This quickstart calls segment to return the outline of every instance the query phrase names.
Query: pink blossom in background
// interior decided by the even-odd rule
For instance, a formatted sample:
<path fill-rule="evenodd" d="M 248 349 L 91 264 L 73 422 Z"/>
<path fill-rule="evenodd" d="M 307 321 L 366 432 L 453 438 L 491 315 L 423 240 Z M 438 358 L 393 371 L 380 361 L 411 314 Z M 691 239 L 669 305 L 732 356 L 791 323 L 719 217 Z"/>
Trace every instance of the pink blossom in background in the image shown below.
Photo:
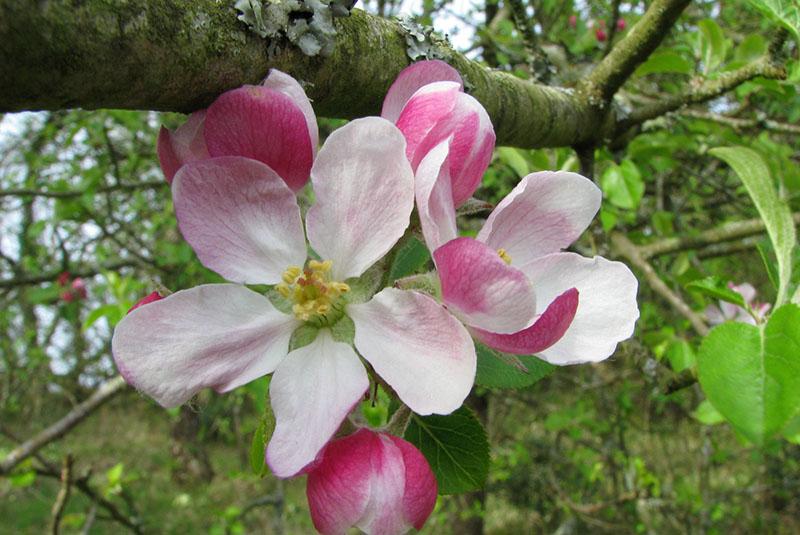
<path fill-rule="evenodd" d="M 726 321 L 735 321 L 754 325 L 758 324 L 756 318 L 760 320 L 764 318 L 772 306 L 768 303 L 760 303 L 755 300 L 757 292 L 751 284 L 747 283 L 736 285 L 729 283 L 728 287 L 742 296 L 746 305 L 753 311 L 753 315 L 745 308 L 723 301 L 719 301 L 719 306 L 712 305 L 708 305 L 705 312 L 708 320 L 712 325 L 720 324 Z"/>
<path fill-rule="evenodd" d="M 577 239 L 590 223 L 600 206 L 601 192 L 591 181 L 575 173 L 561 172 L 541 172 L 528 175 L 496 207 L 475 239 L 457 237 L 454 208 L 448 190 L 447 141 L 433 149 L 419 166 L 416 176 L 416 197 L 424 238 L 433 254 L 441 283 L 443 301 L 469 328 L 474 337 L 489 346 L 504 352 L 519 354 L 536 354 L 550 363 L 561 365 L 603 360 L 612 354 L 618 342 L 630 337 L 639 314 L 636 300 L 637 280 L 624 264 L 599 257 L 588 258 L 563 250 Z"/>
<path fill-rule="evenodd" d="M 348 298 L 351 283 L 390 250 L 408 227 L 414 199 L 413 177 L 401 132 L 389 121 L 374 117 L 352 121 L 329 136 L 309 170 L 316 200 L 303 221 L 294 192 L 307 162 L 296 150 L 312 146 L 316 138 L 296 101 L 277 90 L 267 93 L 247 88 L 222 94 L 223 106 L 236 120 L 217 117 L 226 128 L 209 127 L 219 100 L 208 108 L 203 135 L 211 153 L 226 143 L 250 155 L 213 157 L 186 162 L 176 172 L 171 185 L 179 229 L 202 263 L 234 284 L 210 284 L 180 291 L 131 311 L 116 327 L 111 346 L 118 368 L 128 382 L 166 407 L 179 405 L 207 386 L 223 393 L 274 371 L 269 393 L 277 424 L 266 453 L 268 463 L 278 477 L 292 477 L 313 461 L 369 387 L 368 377 L 359 355 L 393 388 L 401 400 L 417 414 L 448 414 L 459 407 L 472 387 L 476 368 L 475 347 L 466 329 L 430 296 L 386 287 L 366 301 Z M 267 108 L 286 120 L 281 137 L 293 141 L 268 150 L 247 139 L 273 139 L 257 129 L 275 127 L 260 112 Z M 306 323 L 320 329 L 310 344 L 288 351 L 292 332 Z M 355 328 L 353 346 L 334 337 L 331 327 L 347 315 Z M 249 289 L 242 284 L 273 284 L 286 306 L 279 309 L 265 296 Z M 282 174 L 255 156 L 265 154 L 288 166 Z M 307 259 L 309 244 L 320 259 Z M 234 130 L 239 123 L 245 133 Z"/>
<path fill-rule="evenodd" d="M 307 495 L 312 519 L 317 530 L 325 535 L 345 534 L 350 527 L 357 527 L 369 535 L 400 535 L 412 529 L 421 529 L 435 507 L 437 491 L 436 480 L 424 456 L 410 443 L 398 437 L 361 428 L 352 435 L 332 441 L 320 454 L 318 461 L 308 470 Z"/>
<path fill-rule="evenodd" d="M 390 88 L 383 104 L 382 117 L 395 122 L 407 140 L 407 155 L 414 171 L 431 150 L 445 140 L 450 140 L 449 178 L 451 182 L 450 189 L 455 207 L 462 205 L 476 190 L 491 160 L 495 141 L 493 126 L 485 109 L 477 100 L 463 92 L 463 83 L 458 72 L 443 61 L 429 60 L 415 63 L 403 70 Z"/>

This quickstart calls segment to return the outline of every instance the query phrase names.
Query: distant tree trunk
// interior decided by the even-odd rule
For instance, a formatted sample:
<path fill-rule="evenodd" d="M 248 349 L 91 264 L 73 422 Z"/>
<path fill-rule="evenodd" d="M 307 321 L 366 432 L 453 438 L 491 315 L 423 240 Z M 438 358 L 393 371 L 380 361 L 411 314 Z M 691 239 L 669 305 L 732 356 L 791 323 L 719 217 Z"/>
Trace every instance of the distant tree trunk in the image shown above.
<path fill-rule="evenodd" d="M 213 478 L 214 472 L 205 449 L 199 438 L 200 422 L 199 413 L 187 405 L 181 405 L 178 420 L 172 428 L 171 434 L 174 441 L 172 445 L 172 454 L 177 461 L 172 473 L 173 480 L 180 484 L 187 484 L 199 480 L 208 482 Z"/>

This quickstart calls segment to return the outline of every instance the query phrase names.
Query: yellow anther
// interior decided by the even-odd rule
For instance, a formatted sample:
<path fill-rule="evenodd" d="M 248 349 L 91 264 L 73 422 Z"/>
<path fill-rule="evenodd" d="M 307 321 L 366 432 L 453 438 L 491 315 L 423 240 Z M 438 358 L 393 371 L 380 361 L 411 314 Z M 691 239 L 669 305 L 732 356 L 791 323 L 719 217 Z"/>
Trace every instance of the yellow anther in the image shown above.
<path fill-rule="evenodd" d="M 290 285 L 294 283 L 298 277 L 302 272 L 301 268 L 297 266 L 291 266 L 286 269 L 282 276 L 282 280 L 288 285 Z"/>
<path fill-rule="evenodd" d="M 511 257 L 504 248 L 500 248 L 497 252 L 501 259 L 508 265 L 510 265 L 512 261 Z"/>
<path fill-rule="evenodd" d="M 320 261 L 311 259 L 305 269 L 295 266 L 290 266 L 284 273 L 282 277 L 283 282 L 276 285 L 276 290 L 285 298 L 293 302 L 292 311 L 297 318 L 303 321 L 309 321 L 315 317 L 326 316 L 335 309 L 341 311 L 341 307 L 336 308 L 336 304 L 342 294 L 350 291 L 350 287 L 345 283 L 329 280 L 332 264 L 331 260 Z"/>

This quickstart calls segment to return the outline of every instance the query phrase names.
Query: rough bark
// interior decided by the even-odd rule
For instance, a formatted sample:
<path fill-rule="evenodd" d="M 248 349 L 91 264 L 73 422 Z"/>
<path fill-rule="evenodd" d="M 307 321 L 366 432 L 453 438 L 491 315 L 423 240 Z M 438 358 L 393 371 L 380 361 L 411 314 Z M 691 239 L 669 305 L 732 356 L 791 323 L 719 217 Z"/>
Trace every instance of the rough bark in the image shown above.
<path fill-rule="evenodd" d="M 90 109 L 105 107 L 189 112 L 206 106 L 222 91 L 248 83 L 258 83 L 272 67 L 288 72 L 305 83 L 318 115 L 349 118 L 379 113 L 385 91 L 399 72 L 412 61 L 406 53 L 405 32 L 399 24 L 355 9 L 350 17 L 337 20 L 338 32 L 334 54 L 327 58 L 305 56 L 294 47 L 284 46 L 271 58 L 267 51 L 269 43 L 250 32 L 236 17 L 233 0 L 132 0 L 125 2 L 53 0 L 33 3 L 28 0 L 0 0 L 0 111 L 47 110 L 80 107 Z M 579 144 L 600 131 L 611 132 L 614 122 L 600 118 L 591 107 L 571 91 L 539 85 L 485 68 L 444 46 L 445 59 L 463 74 L 469 91 L 486 107 L 496 128 L 499 143 L 523 147 L 564 146 Z"/>

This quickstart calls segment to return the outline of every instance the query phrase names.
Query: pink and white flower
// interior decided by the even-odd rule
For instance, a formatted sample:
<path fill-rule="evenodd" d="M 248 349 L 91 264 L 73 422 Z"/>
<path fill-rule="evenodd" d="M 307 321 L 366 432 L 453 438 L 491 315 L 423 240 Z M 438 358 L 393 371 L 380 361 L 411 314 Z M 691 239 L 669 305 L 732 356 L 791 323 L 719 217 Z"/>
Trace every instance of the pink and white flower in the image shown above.
<path fill-rule="evenodd" d="M 463 82 L 458 72 L 443 61 L 430 60 L 415 63 L 403 70 L 390 88 L 384 101 L 381 116 L 396 123 L 407 140 L 407 155 L 415 173 L 426 155 L 443 141 L 449 140 L 450 159 L 448 165 L 450 189 L 455 207 L 462 205 L 476 190 L 491 160 L 495 141 L 493 126 L 485 109 L 477 100 L 463 92 Z"/>
<path fill-rule="evenodd" d="M 752 313 L 745 308 L 723 301 L 719 301 L 719 306 L 712 305 L 708 305 L 706 309 L 706 316 L 709 322 L 713 325 L 721 324 L 727 321 L 735 321 L 755 325 L 757 324 L 757 318 L 760 320 L 764 318 L 772 306 L 768 303 L 760 303 L 755 300 L 757 293 L 756 289 L 749 283 L 744 283 L 737 285 L 729 282 L 728 287 L 741 295 L 745 303 L 752 311 Z"/>
<path fill-rule="evenodd" d="M 307 494 L 313 524 L 323 535 L 337 535 L 346 533 L 349 527 L 356 526 L 369 535 L 396 535 L 405 533 L 412 528 L 421 529 L 435 507 L 438 484 L 425 458 L 413 445 L 398 437 L 361 428 L 355 434 L 330 442 L 321 453 L 318 462 L 308 471 Z"/>
<path fill-rule="evenodd" d="M 449 193 L 448 146 L 446 140 L 430 152 L 419 166 L 416 176 L 416 198 L 424 237 L 433 254 L 441 284 L 443 301 L 469 328 L 474 337 L 492 348 L 512 354 L 536 354 L 552 364 L 562 365 L 603 360 L 612 354 L 618 342 L 630 337 L 639 314 L 636 300 L 637 280 L 624 264 L 599 257 L 587 258 L 564 250 L 587 228 L 600 206 L 601 192 L 591 181 L 575 173 L 561 172 L 541 172 L 528 175 L 496 207 L 475 239 L 457 237 L 455 211 Z"/>
<path fill-rule="evenodd" d="M 162 126 L 157 143 L 158 156 L 167 181 L 171 183 L 178 170 L 186 163 L 224 156 L 242 156 L 254 159 L 266 164 L 282 178 L 293 191 L 301 189 L 307 181 L 318 143 L 318 129 L 315 115 L 305 92 L 296 80 L 283 72 L 273 69 L 260 86 L 247 85 L 224 93 L 207 109 L 192 113 L 187 121 L 173 132 Z"/>
<path fill-rule="evenodd" d="M 184 162 L 174 175 L 172 190 L 178 226 L 202 263 L 234 284 L 209 284 L 177 292 L 131 311 L 118 325 L 111 343 L 115 360 L 126 381 L 167 407 L 179 405 L 207 386 L 223 393 L 274 371 L 269 391 L 277 424 L 265 456 L 278 477 L 294 476 L 313 460 L 367 390 L 369 381 L 361 356 L 415 413 L 448 414 L 460 406 L 472 386 L 476 367 L 475 349 L 467 330 L 436 301 L 421 293 L 385 288 L 365 302 L 347 298 L 351 284 L 392 248 L 408 227 L 413 206 L 413 175 L 405 153 L 405 139 L 391 122 L 375 117 L 355 120 L 331 134 L 313 161 L 310 173 L 316 201 L 306 215 L 304 227 L 294 190 L 301 182 L 306 159 L 294 149 L 313 146 L 315 137 L 295 102 L 274 91 L 267 95 L 278 102 L 265 102 L 264 91 L 247 88 L 222 95 L 206 112 L 204 135 L 210 154 L 224 144 L 217 136 L 226 137 L 233 148 L 253 148 L 246 156 L 221 156 Z M 235 121 L 245 122 L 245 134 L 264 138 L 249 118 L 263 118 L 263 108 L 293 120 L 281 123 L 292 132 L 283 132 L 281 150 L 264 149 L 234 130 Z M 312 343 L 289 351 L 292 333 L 306 323 L 319 329 Z M 352 345 L 334 337 L 332 326 L 347 316 L 356 329 Z M 243 284 L 276 285 L 280 310 L 266 297 Z M 220 117 L 216 120 L 230 128 L 211 126 L 220 100 L 236 120 Z M 283 174 L 254 157 L 265 154 L 284 167 Z M 307 260 L 309 246 L 321 259 Z"/>

